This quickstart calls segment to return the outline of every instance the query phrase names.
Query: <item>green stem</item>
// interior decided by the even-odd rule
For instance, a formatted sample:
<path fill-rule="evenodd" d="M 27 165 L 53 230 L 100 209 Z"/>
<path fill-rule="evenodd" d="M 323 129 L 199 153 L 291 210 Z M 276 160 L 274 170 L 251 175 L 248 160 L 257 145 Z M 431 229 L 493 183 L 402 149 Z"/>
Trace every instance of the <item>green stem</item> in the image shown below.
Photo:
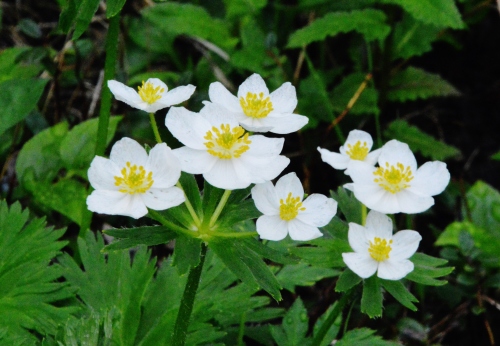
<path fill-rule="evenodd" d="M 225 190 L 225 191 L 219 202 L 216 209 L 212 215 L 209 224 L 209 228 L 210 228 L 215 224 L 223 209 L 231 193 L 231 190 Z"/>
<path fill-rule="evenodd" d="M 324 338 L 331 327 L 337 318 L 344 308 L 348 301 L 349 301 L 355 290 L 351 289 L 342 296 L 333 309 L 330 314 L 321 326 L 318 332 L 315 336 L 312 342 L 311 346 L 320 346 Z"/>
<path fill-rule="evenodd" d="M 367 213 L 367 207 L 363 204 L 361 204 L 361 224 L 363 227 L 366 223 Z"/>
<path fill-rule="evenodd" d="M 154 113 L 149 113 L 150 120 L 151 124 L 154 134 L 157 143 L 163 143 L 163 142 L 159 133 L 158 127 L 155 118 Z"/>
<path fill-rule="evenodd" d="M 201 222 L 192 205 L 184 192 L 185 198 L 185 202 L 184 202 L 195 224 L 198 227 L 198 229 L 201 224 Z M 184 191 L 183 187 L 182 186 L 179 180 L 176 185 L 178 187 Z"/>
<path fill-rule="evenodd" d="M 176 232 L 188 235 L 188 236 L 193 237 L 194 233 L 194 232 L 182 227 L 175 224 L 168 220 L 164 217 L 158 212 L 154 210 L 150 209 L 148 209 L 148 215 L 155 220 L 159 222 L 163 225 Z"/>
<path fill-rule="evenodd" d="M 238 346 L 243 346 L 245 345 L 243 341 L 245 327 L 246 317 L 246 310 L 242 315 L 241 317 L 238 334 Z"/>
<path fill-rule="evenodd" d="M 184 291 L 174 328 L 172 339 L 172 346 L 184 346 L 186 341 L 190 317 L 193 307 L 196 294 L 199 284 L 208 246 L 203 242 L 202 245 L 199 264 L 190 270 Z"/>
<path fill-rule="evenodd" d="M 256 232 L 249 231 L 245 232 L 210 232 L 209 235 L 212 236 L 220 237 L 225 238 L 244 238 L 257 236 L 259 234 Z"/>

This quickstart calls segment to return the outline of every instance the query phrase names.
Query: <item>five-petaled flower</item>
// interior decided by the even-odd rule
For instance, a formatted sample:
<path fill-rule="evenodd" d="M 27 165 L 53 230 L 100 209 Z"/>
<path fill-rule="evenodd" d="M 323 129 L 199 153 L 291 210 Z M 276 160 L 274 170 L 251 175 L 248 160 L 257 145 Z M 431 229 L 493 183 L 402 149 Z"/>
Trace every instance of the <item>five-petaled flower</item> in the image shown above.
<path fill-rule="evenodd" d="M 153 113 L 161 109 L 184 102 L 195 92 L 195 86 L 191 85 L 184 86 L 180 86 L 169 91 L 167 85 L 157 78 L 151 78 L 138 87 L 138 91 L 119 82 L 114 80 L 109 80 L 107 85 L 117 100 L 124 102 L 133 107 L 149 113 Z"/>
<path fill-rule="evenodd" d="M 418 232 L 411 230 L 402 230 L 392 235 L 392 221 L 388 216 L 372 210 L 368 213 L 365 227 L 359 225 L 354 223 L 349 223 L 348 239 L 350 245 L 354 252 L 342 254 L 343 259 L 348 268 L 362 278 L 367 278 L 372 276 L 376 271 L 378 277 L 388 280 L 398 280 L 404 277 L 414 269 L 414 265 L 409 259 L 416 251 L 422 238 Z"/>
<path fill-rule="evenodd" d="M 320 237 L 322 234 L 318 227 L 322 227 L 328 224 L 335 214 L 337 209 L 337 201 L 320 194 L 312 194 L 302 201 L 304 193 L 302 185 L 296 174 L 292 172 L 280 178 L 277 182 L 275 186 L 270 182 L 255 185 L 252 189 L 252 197 L 258 210 L 264 214 L 257 219 L 256 228 L 258 233 L 262 239 L 273 240 L 275 241 L 284 239 L 288 233 L 291 239 L 295 240 L 306 241 Z"/>
<path fill-rule="evenodd" d="M 352 161 L 361 161 L 373 166 L 375 165 L 380 154 L 380 148 L 371 152 L 370 151 L 373 145 L 373 141 L 371 135 L 366 132 L 359 130 L 352 130 L 349 134 L 345 143 L 339 150 L 340 153 L 336 153 L 319 147 L 317 149 L 321 154 L 322 160 L 336 169 L 341 170 L 345 170 L 344 174 L 349 175 L 349 166 Z"/>
<path fill-rule="evenodd" d="M 88 178 L 94 190 L 87 199 L 87 205 L 89 210 L 94 212 L 112 215 L 120 215 L 129 216 L 137 219 L 147 214 L 147 209 L 162 210 L 179 205 L 185 201 L 184 191 L 174 186 L 180 177 L 181 170 L 179 161 L 170 148 L 164 143 L 158 144 L 147 154 L 146 150 L 135 141 L 129 138 L 122 138 L 113 145 L 109 159 L 98 156 L 94 157 L 88 172 Z"/>
<path fill-rule="evenodd" d="M 407 144 L 392 139 L 382 147 L 378 161 L 379 167 L 374 167 L 364 162 L 358 161 L 351 162 L 349 166 L 349 173 L 354 183 L 343 185 L 354 192 L 355 197 L 369 208 L 385 214 L 389 214 L 401 212 L 411 214 L 425 211 L 434 204 L 434 200 L 431 196 L 441 193 L 449 183 L 450 175 L 445 163 L 438 161 L 428 162 L 417 169 L 416 159 Z"/>
<path fill-rule="evenodd" d="M 295 88 L 291 83 L 287 82 L 270 94 L 268 89 L 264 81 L 261 76 L 257 74 L 253 74 L 242 83 L 238 90 L 237 97 L 232 94 L 219 82 L 212 83 L 209 88 L 210 102 L 223 106 L 234 115 L 241 126 L 248 131 L 259 132 L 271 132 L 279 134 L 286 134 L 297 131 L 309 122 L 307 117 L 292 113 L 297 105 L 297 100 Z"/>
<path fill-rule="evenodd" d="M 193 174 L 202 174 L 206 181 L 216 187 L 229 190 L 245 188 L 254 183 L 263 183 L 273 179 L 280 174 L 289 163 L 289 159 L 279 154 L 283 148 L 284 138 L 269 138 L 259 135 L 249 136 L 230 113 L 224 108 L 218 105 L 209 103 L 198 114 L 181 107 L 172 107 L 168 112 L 165 123 L 170 132 L 185 146 L 174 150 L 174 154 L 180 159 L 183 171 Z"/>

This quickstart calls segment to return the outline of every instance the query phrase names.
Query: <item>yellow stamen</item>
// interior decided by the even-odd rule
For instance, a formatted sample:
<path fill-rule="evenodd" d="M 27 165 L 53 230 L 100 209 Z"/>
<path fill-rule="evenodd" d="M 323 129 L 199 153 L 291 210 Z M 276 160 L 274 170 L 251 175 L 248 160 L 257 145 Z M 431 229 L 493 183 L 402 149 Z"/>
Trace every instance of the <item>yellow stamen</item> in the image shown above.
<path fill-rule="evenodd" d="M 357 141 L 354 145 L 354 146 L 350 144 L 347 144 L 348 149 L 346 152 L 347 156 L 348 154 L 352 160 L 358 160 L 363 161 L 366 157 L 368 154 L 369 150 L 366 142 L 361 143 L 361 141 Z"/>
<path fill-rule="evenodd" d="M 302 207 L 302 202 L 300 201 L 300 197 L 292 197 L 292 193 L 290 192 L 287 197 L 286 201 L 280 198 L 280 217 L 282 220 L 289 221 L 297 217 L 299 210 L 304 211 L 307 209 L 304 207 Z"/>
<path fill-rule="evenodd" d="M 380 186 L 390 193 L 394 194 L 411 186 L 409 183 L 414 178 L 411 170 L 409 166 L 405 168 L 402 163 L 397 163 L 396 166 L 390 165 L 386 161 L 386 168 L 378 167 L 373 174 L 375 177 L 374 181 Z"/>
<path fill-rule="evenodd" d="M 264 93 L 260 92 L 258 95 L 254 93 L 248 92 L 245 98 L 242 96 L 239 100 L 244 113 L 249 117 L 255 118 L 259 119 L 267 117 L 270 112 L 273 111 L 273 106 L 269 96 L 264 99 Z"/>
<path fill-rule="evenodd" d="M 120 187 L 119 192 L 131 194 L 144 193 L 150 189 L 153 184 L 154 180 L 152 178 L 152 172 L 147 172 L 143 166 L 132 165 L 128 161 L 125 166 L 121 171 L 122 176 L 114 176 L 115 182 L 115 186 Z"/>
<path fill-rule="evenodd" d="M 150 82 L 144 83 L 146 82 L 142 81 L 142 86 L 138 86 L 138 93 L 142 100 L 148 103 L 148 104 L 152 104 L 160 99 L 164 90 L 165 89 L 160 86 L 154 87 L 154 85 Z"/>
<path fill-rule="evenodd" d="M 374 243 L 371 241 L 369 242 L 370 246 L 368 250 L 368 251 L 373 259 L 379 262 L 389 259 L 389 255 L 392 249 L 390 245 L 394 242 L 391 240 L 387 241 L 386 239 L 382 239 L 378 237 L 374 237 Z"/>
<path fill-rule="evenodd" d="M 208 141 L 203 144 L 206 146 L 208 153 L 221 159 L 230 159 L 239 157 L 250 148 L 251 141 L 248 139 L 248 135 L 241 126 L 238 126 L 231 128 L 229 124 L 222 124 L 219 129 L 214 126 L 206 134 L 204 138 Z"/>

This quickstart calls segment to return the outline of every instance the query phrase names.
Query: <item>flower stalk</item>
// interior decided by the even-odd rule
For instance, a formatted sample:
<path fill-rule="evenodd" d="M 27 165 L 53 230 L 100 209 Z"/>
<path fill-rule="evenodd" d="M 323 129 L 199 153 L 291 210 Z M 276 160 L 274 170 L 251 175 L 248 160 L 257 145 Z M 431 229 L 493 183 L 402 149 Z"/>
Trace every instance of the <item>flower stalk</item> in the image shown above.
<path fill-rule="evenodd" d="M 149 116 L 151 124 L 154 134 L 157 143 L 161 143 L 163 142 L 159 133 L 158 127 L 155 118 L 154 113 L 149 113 Z"/>

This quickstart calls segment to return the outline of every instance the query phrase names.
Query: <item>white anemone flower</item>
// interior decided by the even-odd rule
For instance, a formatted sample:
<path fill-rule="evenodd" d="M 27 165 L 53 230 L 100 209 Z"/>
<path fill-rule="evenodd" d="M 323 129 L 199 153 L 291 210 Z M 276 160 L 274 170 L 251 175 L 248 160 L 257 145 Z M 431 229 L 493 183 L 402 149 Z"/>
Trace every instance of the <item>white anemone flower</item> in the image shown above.
<path fill-rule="evenodd" d="M 354 223 L 349 223 L 348 239 L 351 247 L 355 252 L 342 254 L 343 259 L 348 268 L 362 278 L 367 278 L 372 276 L 377 271 L 377 277 L 388 280 L 397 280 L 401 279 L 414 270 L 414 265 L 409 259 L 416 251 L 422 238 L 418 232 L 411 230 L 403 230 L 398 232 L 393 235 L 392 221 L 388 216 L 374 211 L 370 211 L 367 216 L 365 227 L 359 225 Z"/>
<path fill-rule="evenodd" d="M 180 159 L 182 171 L 193 174 L 203 174 L 204 179 L 212 185 L 219 188 L 230 190 L 245 188 L 254 183 L 263 183 L 273 179 L 280 174 L 290 161 L 286 156 L 279 155 L 283 147 L 284 138 L 269 138 L 259 135 L 249 136 L 239 124 L 232 114 L 222 107 L 214 104 L 207 104 L 198 114 L 181 107 L 172 107 L 167 114 L 165 123 L 170 132 L 185 146 L 174 150 L 174 154 Z"/>
<path fill-rule="evenodd" d="M 142 86 L 139 86 L 137 91 L 117 81 L 113 80 L 108 80 L 108 87 L 117 100 L 121 101 L 133 107 L 149 113 L 153 113 L 161 109 L 184 102 L 191 97 L 195 90 L 195 86 L 191 85 L 184 86 L 180 86 L 169 91 L 167 85 L 157 78 L 149 78 L 146 82 L 142 81 Z"/>
<path fill-rule="evenodd" d="M 343 185 L 354 192 L 355 197 L 369 208 L 385 214 L 391 214 L 401 212 L 411 214 L 425 211 L 434 204 L 433 196 L 442 192 L 449 183 L 450 175 L 445 163 L 438 161 L 428 162 L 417 169 L 416 159 L 407 144 L 392 139 L 382 147 L 378 161 L 379 167 L 374 167 L 364 162 L 356 161 L 350 163 L 349 170 L 353 183 Z"/>
<path fill-rule="evenodd" d="M 88 172 L 88 178 L 94 190 L 87 199 L 87 205 L 89 210 L 94 212 L 112 215 L 120 215 L 129 216 L 137 219 L 147 214 L 149 208 L 155 210 L 163 210 L 179 205 L 185 201 L 184 191 L 174 186 L 181 175 L 180 162 L 165 143 L 158 144 L 150 150 L 149 155 L 141 145 L 132 139 L 128 138 L 122 138 L 113 145 L 109 159 L 97 156 L 93 159 Z"/>
<path fill-rule="evenodd" d="M 304 191 L 301 183 L 296 174 L 292 172 L 280 178 L 277 182 L 275 186 L 270 182 L 255 185 L 252 189 L 252 197 L 258 210 L 264 214 L 257 219 L 256 226 L 257 231 L 261 238 L 276 241 L 284 239 L 288 233 L 291 239 L 295 240 L 304 241 L 311 240 L 322 236 L 321 231 L 317 228 L 327 225 L 336 213 L 337 209 L 337 201 L 320 194 L 311 194 L 303 202 Z"/>
<path fill-rule="evenodd" d="M 339 151 L 340 153 L 333 152 L 319 147 L 317 148 L 321 155 L 322 160 L 336 169 L 341 170 L 345 170 L 344 174 L 349 175 L 349 166 L 352 161 L 361 161 L 373 166 L 375 165 L 380 154 L 380 148 L 371 152 L 370 151 L 373 145 L 373 141 L 371 136 L 369 133 L 359 130 L 352 130 L 349 134 L 344 145 L 340 147 Z"/>
<path fill-rule="evenodd" d="M 278 134 L 287 134 L 298 130 L 308 123 L 308 118 L 304 116 L 292 113 L 297 105 L 297 100 L 295 88 L 291 83 L 287 82 L 270 94 L 264 80 L 257 74 L 253 74 L 244 81 L 239 87 L 237 97 L 232 94 L 219 82 L 212 83 L 209 88 L 209 96 L 212 103 L 218 104 L 226 108 L 235 115 L 240 125 L 248 131 L 259 132 L 270 132 Z"/>

